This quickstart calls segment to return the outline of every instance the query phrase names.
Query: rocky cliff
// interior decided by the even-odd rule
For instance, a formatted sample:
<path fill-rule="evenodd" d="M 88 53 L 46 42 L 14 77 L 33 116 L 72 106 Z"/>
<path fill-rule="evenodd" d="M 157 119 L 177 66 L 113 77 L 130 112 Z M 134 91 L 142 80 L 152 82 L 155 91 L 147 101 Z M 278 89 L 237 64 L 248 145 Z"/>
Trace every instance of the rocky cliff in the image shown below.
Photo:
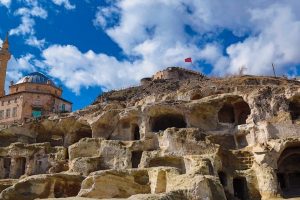
<path fill-rule="evenodd" d="M 7 200 L 58 199 L 101 199 L 196 200 L 207 200 L 238 199 L 243 200 L 276 199 L 300 196 L 300 82 L 283 78 L 251 76 L 245 76 L 222 78 L 211 78 L 200 76 L 191 78 L 147 81 L 140 86 L 104 93 L 91 105 L 84 109 L 68 114 L 51 116 L 4 128 L 0 133 L 0 199 Z"/>

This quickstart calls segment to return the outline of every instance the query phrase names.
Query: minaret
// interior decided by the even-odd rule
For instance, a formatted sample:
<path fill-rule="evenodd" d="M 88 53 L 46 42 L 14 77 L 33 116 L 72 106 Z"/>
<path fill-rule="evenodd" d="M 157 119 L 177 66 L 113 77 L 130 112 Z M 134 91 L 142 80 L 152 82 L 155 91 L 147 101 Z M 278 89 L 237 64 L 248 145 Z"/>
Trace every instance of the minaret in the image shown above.
<path fill-rule="evenodd" d="M 5 85 L 6 73 L 8 61 L 10 60 L 11 56 L 9 49 L 8 34 L 7 32 L 6 38 L 2 45 L 2 48 L 0 50 L 0 97 L 4 96 L 5 94 Z"/>

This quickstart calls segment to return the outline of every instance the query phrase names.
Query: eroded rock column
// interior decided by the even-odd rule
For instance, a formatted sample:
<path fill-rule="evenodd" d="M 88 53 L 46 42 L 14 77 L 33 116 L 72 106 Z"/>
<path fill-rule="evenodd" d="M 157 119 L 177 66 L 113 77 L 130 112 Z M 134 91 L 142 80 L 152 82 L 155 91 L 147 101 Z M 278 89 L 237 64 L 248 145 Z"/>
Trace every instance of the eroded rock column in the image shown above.
<path fill-rule="evenodd" d="M 274 169 L 266 164 L 263 164 L 259 165 L 255 163 L 254 166 L 257 178 L 259 190 L 262 197 L 262 199 L 269 199 L 278 195 L 278 186 L 277 177 Z"/>

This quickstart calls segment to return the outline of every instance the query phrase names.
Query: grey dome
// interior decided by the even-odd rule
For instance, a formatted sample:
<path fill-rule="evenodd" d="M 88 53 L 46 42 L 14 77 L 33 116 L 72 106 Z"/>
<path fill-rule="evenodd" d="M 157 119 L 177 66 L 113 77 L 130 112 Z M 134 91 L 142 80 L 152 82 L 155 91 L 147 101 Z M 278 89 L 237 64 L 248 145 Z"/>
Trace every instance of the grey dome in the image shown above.
<path fill-rule="evenodd" d="M 45 75 L 39 72 L 34 72 L 32 73 L 31 73 L 25 76 L 19 80 L 16 84 L 25 83 L 25 82 L 41 84 L 47 84 L 47 80 L 48 82 L 49 80 L 51 85 L 55 85 L 51 79 Z M 28 79 L 27 81 L 25 80 Z"/>

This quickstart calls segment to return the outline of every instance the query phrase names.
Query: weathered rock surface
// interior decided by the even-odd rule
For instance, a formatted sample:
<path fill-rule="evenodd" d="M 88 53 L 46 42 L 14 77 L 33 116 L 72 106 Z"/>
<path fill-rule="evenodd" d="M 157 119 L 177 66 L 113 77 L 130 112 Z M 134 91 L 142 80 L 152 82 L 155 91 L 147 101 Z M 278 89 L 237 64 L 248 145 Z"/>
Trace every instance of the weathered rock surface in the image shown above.
<path fill-rule="evenodd" d="M 35 175 L 21 180 L 17 183 L 12 186 L 7 188 L 0 193 L 0 198 L 4 200 L 17 200 L 15 199 L 29 200 L 39 198 L 44 198 L 53 197 L 57 198 L 62 197 L 69 197 L 76 196 L 80 189 L 83 178 L 82 176 L 69 174 L 53 174 L 51 175 Z"/>
<path fill-rule="evenodd" d="M 217 79 L 201 77 L 196 78 L 146 81 L 140 86 L 102 94 L 94 104 L 82 110 L 62 115 L 55 115 L 36 121 L 8 127 L 0 131 L 0 199 L 22 200 L 45 199 L 84 199 L 177 200 L 249 200 L 295 198 L 300 197 L 300 82 L 281 78 L 246 76 Z"/>
<path fill-rule="evenodd" d="M 149 176 L 146 170 L 131 170 L 127 171 L 115 170 L 111 170 L 107 171 L 102 171 L 93 173 L 84 180 L 82 184 L 82 187 L 78 195 L 82 197 L 103 198 L 125 198 L 135 194 L 141 194 L 150 193 Z"/>

